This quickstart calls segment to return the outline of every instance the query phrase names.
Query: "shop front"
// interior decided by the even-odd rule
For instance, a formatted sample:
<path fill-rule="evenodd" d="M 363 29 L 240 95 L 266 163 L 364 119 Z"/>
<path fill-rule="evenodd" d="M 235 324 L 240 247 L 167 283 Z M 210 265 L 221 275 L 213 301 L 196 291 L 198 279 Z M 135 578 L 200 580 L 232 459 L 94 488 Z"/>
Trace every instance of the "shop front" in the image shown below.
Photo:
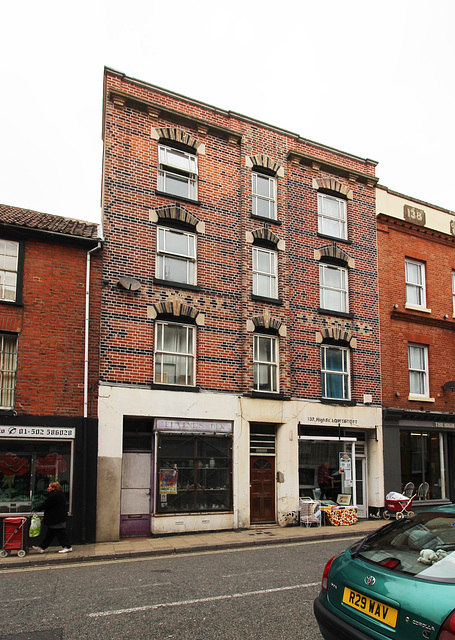
<path fill-rule="evenodd" d="M 233 505 L 232 478 L 232 439 L 233 425 L 227 421 L 130 418 L 124 418 L 121 496 L 120 536 L 148 535 L 154 531 L 167 528 L 166 520 L 191 516 L 192 520 L 203 517 L 205 521 L 219 513 L 232 513 Z"/>
<path fill-rule="evenodd" d="M 355 507 L 358 518 L 367 518 L 384 504 L 383 482 L 381 413 L 379 408 L 359 407 L 342 407 L 335 408 L 320 405 L 300 418 L 298 429 L 299 448 L 298 455 L 299 497 L 320 500 L 324 503 Z"/>
<path fill-rule="evenodd" d="M 58 481 L 61 485 L 69 506 L 69 512 L 72 513 L 72 486 L 75 436 L 75 428 L 13 426 L 0 426 L 0 518 L 15 516 L 29 516 L 32 511 L 46 499 L 49 482 Z"/>
<path fill-rule="evenodd" d="M 416 496 L 414 504 L 417 508 L 424 503 L 442 503 L 455 500 L 454 468 L 455 440 L 455 416 L 434 415 L 431 421 L 426 414 L 407 412 L 396 412 L 388 410 L 384 412 L 384 447 L 386 491 L 403 491 L 405 486 Z"/>

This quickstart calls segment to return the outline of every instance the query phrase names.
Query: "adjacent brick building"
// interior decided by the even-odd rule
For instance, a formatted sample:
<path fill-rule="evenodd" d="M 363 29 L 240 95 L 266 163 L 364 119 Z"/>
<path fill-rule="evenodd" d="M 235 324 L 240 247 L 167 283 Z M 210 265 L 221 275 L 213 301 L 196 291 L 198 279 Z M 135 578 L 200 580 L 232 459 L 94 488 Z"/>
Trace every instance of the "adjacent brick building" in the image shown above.
<path fill-rule="evenodd" d="M 103 132 L 104 147 L 103 192 L 104 257 L 100 354 L 98 496 L 97 539 L 111 540 L 125 534 L 245 527 L 256 523 L 295 522 L 300 496 L 319 494 L 317 467 L 327 460 L 331 471 L 338 471 L 340 454 L 347 453 L 347 468 L 330 492 L 350 493 L 362 516 L 383 503 L 378 287 L 375 212 L 375 162 L 321 145 L 276 127 L 190 99 L 105 69 Z"/>
<path fill-rule="evenodd" d="M 380 285 L 381 334 L 385 476 L 385 492 L 398 491 L 412 482 L 414 492 L 433 501 L 455 500 L 454 468 L 455 440 L 455 213 L 378 186 L 377 193 L 378 246 Z"/>
<path fill-rule="evenodd" d="M 93 487 L 96 481 L 97 403 L 101 273 L 100 239 L 97 225 L 0 204 L 0 516 L 10 514 L 27 514 L 46 494 L 48 482 L 55 479 L 61 483 L 69 501 L 73 540 L 94 540 L 95 503 Z"/>

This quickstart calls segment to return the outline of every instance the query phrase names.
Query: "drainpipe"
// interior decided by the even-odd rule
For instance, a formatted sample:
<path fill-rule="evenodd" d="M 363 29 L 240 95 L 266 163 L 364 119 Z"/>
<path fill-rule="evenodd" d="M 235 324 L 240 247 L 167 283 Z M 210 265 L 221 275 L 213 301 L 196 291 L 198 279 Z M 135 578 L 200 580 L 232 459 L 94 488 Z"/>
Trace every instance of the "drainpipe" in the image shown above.
<path fill-rule="evenodd" d="M 84 372 L 83 425 L 83 465 L 82 488 L 82 521 L 81 526 L 82 542 L 86 543 L 86 511 L 87 481 L 86 477 L 87 473 L 87 446 L 88 436 L 87 432 L 88 428 L 88 388 L 89 382 L 88 378 L 89 366 L 89 315 L 90 293 L 90 276 L 91 254 L 100 249 L 102 243 L 98 242 L 97 246 L 87 252 L 86 263 L 86 280 L 85 303 L 85 321 L 84 344 Z"/>

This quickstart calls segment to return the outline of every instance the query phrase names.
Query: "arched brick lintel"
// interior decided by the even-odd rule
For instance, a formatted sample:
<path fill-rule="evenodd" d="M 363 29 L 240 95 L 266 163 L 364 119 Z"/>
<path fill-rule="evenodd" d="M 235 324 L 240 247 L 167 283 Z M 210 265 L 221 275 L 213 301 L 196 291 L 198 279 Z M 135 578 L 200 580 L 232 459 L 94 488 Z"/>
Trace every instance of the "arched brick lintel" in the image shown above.
<path fill-rule="evenodd" d="M 186 319 L 193 322 L 198 325 L 202 326 L 204 323 L 205 316 L 192 306 L 185 304 L 178 300 L 174 299 L 156 303 L 151 306 L 151 311 L 148 316 L 154 319 L 163 316 L 173 316 L 181 321 Z"/>
<path fill-rule="evenodd" d="M 353 199 L 353 191 L 344 185 L 340 182 L 333 178 L 313 178 L 313 187 L 316 189 L 324 189 L 333 192 L 334 194 L 338 194 L 343 195 L 346 199 L 351 200 Z"/>
<path fill-rule="evenodd" d="M 284 171 L 283 167 L 264 154 L 256 154 L 258 155 L 247 157 L 246 160 L 246 166 L 251 167 L 262 167 L 272 172 L 276 175 L 280 177 L 284 176 Z"/>
<path fill-rule="evenodd" d="M 267 227 L 256 229 L 252 232 L 253 240 L 263 240 L 271 243 L 275 245 L 278 245 L 280 241 L 279 237 L 275 234 L 268 228 Z"/>
<path fill-rule="evenodd" d="M 343 329 L 335 327 L 329 327 L 316 332 L 316 341 L 319 343 L 330 340 L 347 343 L 351 348 L 355 349 L 357 346 L 357 340 L 352 334 L 352 333 Z"/>
<path fill-rule="evenodd" d="M 261 329 L 265 329 L 269 331 L 273 331 L 282 337 L 286 336 L 286 326 L 280 321 L 272 317 L 267 313 L 261 316 L 252 317 L 251 320 L 247 321 L 247 329 L 249 332 L 260 331 Z"/>
<path fill-rule="evenodd" d="M 159 220 L 169 220 L 178 221 L 189 225 L 196 228 L 199 222 L 197 218 L 191 213 L 179 204 L 172 205 L 168 205 L 154 209 L 153 211 L 158 221 Z"/>
<path fill-rule="evenodd" d="M 158 140 L 168 140 L 173 142 L 177 142 L 186 146 L 192 148 L 196 151 L 201 143 L 189 134 L 186 132 L 178 128 L 156 128 L 153 133 L 154 133 L 153 137 Z"/>
<path fill-rule="evenodd" d="M 314 256 L 316 260 L 320 260 L 325 257 L 333 258 L 344 262 L 351 268 L 355 268 L 355 260 L 351 258 L 347 252 L 339 247 L 336 243 L 332 243 L 334 244 L 328 245 L 314 251 Z"/>

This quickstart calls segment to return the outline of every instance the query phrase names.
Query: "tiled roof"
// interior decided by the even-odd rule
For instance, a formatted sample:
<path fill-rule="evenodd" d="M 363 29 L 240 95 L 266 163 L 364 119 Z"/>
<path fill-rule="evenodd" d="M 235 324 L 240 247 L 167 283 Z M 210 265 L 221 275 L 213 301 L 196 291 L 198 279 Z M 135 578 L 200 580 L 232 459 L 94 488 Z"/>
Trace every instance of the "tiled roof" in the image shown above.
<path fill-rule="evenodd" d="M 100 238 L 98 224 L 58 216 L 24 209 L 7 205 L 0 204 L 0 224 L 9 224 L 33 230 L 50 232 L 95 240 Z"/>

